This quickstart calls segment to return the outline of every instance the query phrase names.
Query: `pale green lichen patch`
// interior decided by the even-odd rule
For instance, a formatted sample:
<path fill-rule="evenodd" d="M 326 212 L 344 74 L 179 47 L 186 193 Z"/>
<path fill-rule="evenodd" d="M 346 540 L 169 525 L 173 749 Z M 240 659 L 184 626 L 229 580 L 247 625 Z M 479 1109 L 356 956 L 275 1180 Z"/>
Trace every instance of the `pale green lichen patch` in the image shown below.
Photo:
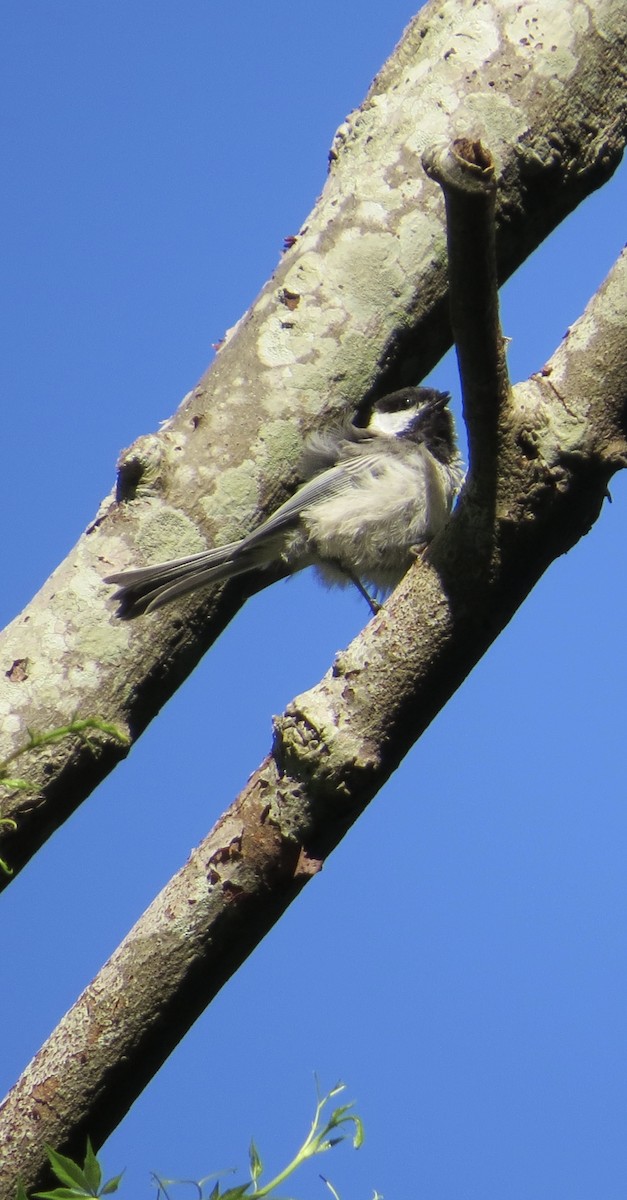
<path fill-rule="evenodd" d="M 564 47 L 556 47 L 549 63 L 541 61 L 537 70 L 537 75 L 543 75 L 548 78 L 555 77 L 562 80 L 568 78 L 576 72 L 579 60 L 576 54 L 571 52 Z"/>
<path fill-rule="evenodd" d="M 559 449 L 560 454 L 573 453 L 585 446 L 587 427 L 583 420 L 575 418 L 566 408 L 558 405 L 552 405 L 549 427 L 551 450 Z"/>
<path fill-rule="evenodd" d="M 434 206 L 418 214 L 410 209 L 398 224 L 398 237 L 401 257 L 405 261 L 411 260 L 415 264 L 415 274 L 419 275 L 421 271 L 433 263 L 444 262 L 446 258 L 446 236 L 442 229 L 440 217 Z M 410 280 L 407 287 L 411 287 Z"/>
<path fill-rule="evenodd" d="M 76 633 L 76 645 L 79 649 L 80 663 L 72 669 L 72 677 L 77 695 L 84 689 L 87 695 L 93 694 L 93 688 L 100 677 L 102 666 L 106 663 L 114 663 L 118 661 L 120 652 L 118 638 L 112 639 L 110 626 L 105 622 L 82 624 Z M 126 641 L 130 633 L 127 623 L 119 621 L 115 627 L 117 633 L 122 633 Z"/>
<path fill-rule="evenodd" d="M 527 122 L 523 111 L 511 103 L 508 97 L 497 95 L 492 91 L 474 93 L 466 98 L 465 107 L 468 112 L 469 126 L 489 142 L 494 160 L 497 175 L 501 167 L 498 151 L 499 144 L 508 146 L 516 142 L 527 127 Z"/>
<path fill-rule="evenodd" d="M 302 252 L 284 277 L 283 288 L 302 297 L 304 301 L 323 286 L 326 275 L 325 267 L 322 259 L 316 251 L 308 250 Z"/>
<path fill-rule="evenodd" d="M 526 4 L 514 5 L 504 15 L 503 25 L 505 36 L 518 53 L 522 50 L 533 53 L 534 46 L 543 52 L 535 56 L 534 71 L 547 76 L 555 76 L 561 79 L 569 78 L 578 65 L 576 46 L 577 38 L 588 31 L 590 19 L 588 8 L 585 4 L 571 4 L 566 7 L 541 0 L 527 0 Z"/>
<path fill-rule="evenodd" d="M 282 419 L 286 411 L 294 411 L 297 399 L 299 409 L 303 414 L 319 411 L 319 393 L 312 381 L 309 366 L 305 366 L 294 360 L 283 372 L 281 387 L 276 387 L 276 374 L 269 374 L 267 388 L 263 388 L 263 375 L 261 379 L 263 412 L 268 416 L 268 425 L 276 419 L 281 420 L 281 426 L 287 424 Z"/>
<path fill-rule="evenodd" d="M 87 696 L 93 696 L 94 690 L 98 685 L 101 677 L 101 666 L 107 657 L 113 662 L 119 660 L 119 648 L 114 655 L 110 636 L 106 639 L 101 637 L 93 647 L 95 653 L 93 657 L 87 658 L 80 664 L 71 668 L 67 676 L 68 685 L 72 688 L 74 694 L 79 698 L 83 693 Z M 87 639 L 83 644 L 87 649 Z"/>
<path fill-rule="evenodd" d="M 403 154 L 411 153 L 419 161 L 424 151 L 440 142 L 450 141 L 451 115 L 460 107 L 460 99 L 454 83 L 437 86 L 436 80 L 426 86 L 434 93 L 424 101 L 432 106 L 429 122 L 424 121 L 422 113 L 420 99 L 412 96 L 404 105 L 403 120 L 399 133 Z"/>
<path fill-rule="evenodd" d="M 297 430 L 293 424 L 281 419 L 270 422 L 266 422 L 260 427 L 259 434 L 260 452 L 258 459 L 264 471 L 271 478 L 280 477 L 285 470 L 286 464 L 296 462 L 300 452 L 301 440 Z"/>
<path fill-rule="evenodd" d="M 137 529 L 137 543 L 141 548 L 146 563 L 157 562 L 196 553 L 205 548 L 205 543 L 196 526 L 187 516 L 177 509 L 162 505 L 157 505 L 144 511 Z"/>
<path fill-rule="evenodd" d="M 225 543 L 240 536 L 251 511 L 257 506 L 259 497 L 258 478 L 258 469 L 251 459 L 247 459 L 241 466 L 225 469 L 217 479 L 214 493 L 204 501 L 202 507 L 207 517 L 220 531 L 220 542 Z"/>
<path fill-rule="evenodd" d="M 358 205 L 356 212 L 356 223 L 363 227 L 370 226 L 374 226 L 378 229 L 388 226 L 389 214 L 385 206 L 380 202 L 373 200 L 365 200 Z"/>
<path fill-rule="evenodd" d="M 335 278 L 350 280 L 350 288 L 346 287 L 342 294 L 343 303 L 353 327 L 367 333 L 373 318 L 373 313 L 387 311 L 391 297 L 400 295 L 405 289 L 406 277 L 398 258 L 399 252 L 398 243 L 394 235 L 385 230 L 379 233 L 365 232 L 356 229 L 346 229 L 332 253 L 332 269 Z"/>
<path fill-rule="evenodd" d="M 258 353 L 260 361 L 264 366 L 274 368 L 287 367 L 295 361 L 305 362 L 314 356 L 318 342 L 308 321 L 306 332 L 301 332 L 296 320 L 285 321 L 276 313 L 265 322 L 258 339 Z M 325 328 L 327 323 L 326 318 L 324 322 Z"/>
<path fill-rule="evenodd" d="M 257 344 L 259 358 L 262 364 L 274 370 L 280 367 L 290 368 L 296 363 L 310 363 L 322 355 L 337 348 L 337 340 L 332 330 L 345 323 L 346 316 L 341 288 L 342 282 L 333 271 L 331 254 L 328 261 L 324 281 L 319 272 L 321 261 L 317 255 L 307 252 L 298 261 L 285 279 L 285 288 L 299 297 L 298 307 L 290 310 L 276 294 L 273 310 L 267 314 L 259 333 Z"/>
<path fill-rule="evenodd" d="M 10 736 L 20 732 L 23 727 L 23 721 L 17 713 L 10 711 L 7 705 L 4 705 L 0 700 L 0 721 L 5 735 Z"/>
<path fill-rule="evenodd" d="M 468 65 L 474 67 L 481 57 L 486 61 L 498 51 L 500 40 L 499 22 L 493 9 L 488 5 L 468 5 L 465 11 L 463 29 L 459 29 L 459 0 L 452 0 L 440 8 L 441 20 L 430 21 L 426 29 L 426 35 L 414 49 L 409 61 L 402 61 L 402 88 L 424 99 L 426 93 L 425 88 L 433 87 L 436 105 L 443 83 L 453 79 Z M 423 125 L 434 116 L 429 104 L 425 103 L 420 116 Z M 378 102 L 383 94 L 379 93 L 373 98 Z M 460 95 L 462 89 L 456 88 L 456 96 Z"/>
<path fill-rule="evenodd" d="M 430 23 L 429 32 L 433 39 L 425 43 L 423 52 L 419 60 L 422 70 L 426 72 L 433 68 L 433 62 L 440 54 L 444 63 L 449 63 L 454 58 L 454 67 L 458 63 L 475 65 L 482 54 L 486 60 L 498 51 L 500 39 L 499 16 L 497 8 L 488 4 L 467 6 L 464 13 L 463 28 L 459 27 L 459 0 L 450 0 L 442 8 L 442 21 Z"/>
<path fill-rule="evenodd" d="M 14 698 L 13 711 L 16 716 L 22 712 L 25 726 L 32 720 L 32 697 L 36 695 L 38 712 L 45 714 L 56 714 L 58 710 L 59 698 L 63 693 L 65 675 L 63 664 L 67 643 L 67 631 L 65 625 L 56 618 L 47 621 L 43 615 L 34 628 L 34 634 L 41 638 L 41 645 L 45 647 L 45 656 L 31 656 L 28 681 L 13 692 Z M 0 709 L 0 724 L 4 728 L 4 715 Z M 61 624 L 63 628 L 63 634 L 55 632 Z M 35 644 L 31 633 L 31 645 Z"/>

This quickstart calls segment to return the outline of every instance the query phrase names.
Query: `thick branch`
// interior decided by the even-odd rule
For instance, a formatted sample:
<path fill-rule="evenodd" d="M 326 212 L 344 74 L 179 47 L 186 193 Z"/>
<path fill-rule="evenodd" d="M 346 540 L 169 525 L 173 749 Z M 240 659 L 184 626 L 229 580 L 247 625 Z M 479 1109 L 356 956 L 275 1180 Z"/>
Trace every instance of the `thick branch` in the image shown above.
<path fill-rule="evenodd" d="M 100 1145 L 195 1018 L 315 872 L 434 715 L 456 689 L 548 565 L 586 532 L 601 509 L 609 476 L 626 461 L 625 414 L 627 395 L 627 326 L 617 320 L 627 289 L 626 252 L 542 375 L 515 389 L 501 466 L 504 472 L 494 535 L 501 547 L 492 578 L 468 585 L 467 565 L 473 558 L 461 512 L 440 538 L 430 565 L 420 559 L 380 614 L 338 659 L 320 684 L 295 700 L 277 722 L 274 748 L 237 801 L 152 905 L 52 1035 L 0 1108 L 0 1138 L 6 1161 L 0 1173 L 0 1198 L 12 1200 L 15 1175 L 21 1169 L 28 1187 L 39 1187 L 44 1177 L 42 1141 L 79 1154 L 86 1131 Z"/>
<path fill-rule="evenodd" d="M 422 147 L 472 130 L 492 149 L 503 188 L 497 215 L 497 255 L 503 280 L 582 198 L 605 181 L 619 162 L 626 126 L 624 72 L 627 12 L 612 0 L 577 6 L 578 22 L 568 20 L 576 0 L 537 9 L 532 29 L 525 26 L 525 7 L 494 0 L 456 8 L 445 0 L 432 0 L 414 20 L 362 105 L 338 132 L 332 152 L 332 168 L 323 195 L 250 313 L 230 334 L 212 369 L 160 433 L 143 438 L 123 456 L 117 500 L 110 496 L 73 552 L 0 641 L 0 761 L 27 738 L 27 730 L 48 731 L 78 717 L 101 717 L 137 736 L 192 668 L 258 580 L 194 598 L 173 610 L 126 625 L 114 618 L 101 577 L 137 561 L 156 561 L 238 535 L 265 514 L 292 486 L 302 430 L 357 404 L 365 396 L 421 379 L 451 341 L 446 309 L 446 261 L 441 199 L 419 166 Z M 2 854 L 17 870 L 120 758 L 122 746 L 103 737 L 97 754 L 72 738 L 19 761 L 35 791 L 4 797 L 2 813 L 18 823 Z"/>

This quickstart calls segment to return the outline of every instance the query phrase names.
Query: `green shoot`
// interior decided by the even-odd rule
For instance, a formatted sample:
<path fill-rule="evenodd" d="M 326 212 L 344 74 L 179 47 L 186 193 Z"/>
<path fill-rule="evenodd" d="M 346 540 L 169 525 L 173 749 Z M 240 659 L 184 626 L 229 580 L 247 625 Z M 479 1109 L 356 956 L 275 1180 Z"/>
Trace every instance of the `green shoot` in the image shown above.
<path fill-rule="evenodd" d="M 338 1083 L 326 1096 L 318 1096 L 312 1123 L 306 1138 L 290 1162 L 273 1178 L 262 1186 L 263 1161 L 253 1140 L 249 1147 L 249 1182 L 222 1190 L 219 1176 L 208 1176 L 199 1181 L 163 1179 L 153 1173 L 157 1191 L 157 1200 L 170 1200 L 168 1188 L 182 1184 L 192 1185 L 199 1200 L 279 1200 L 277 1190 L 306 1161 L 333 1148 L 350 1137 L 355 1149 L 363 1144 L 363 1126 L 360 1118 L 352 1110 L 353 1104 L 340 1105 L 329 1113 L 323 1112 L 332 1100 L 344 1090 L 344 1084 Z M 61 1186 L 42 1192 L 34 1193 L 34 1200 L 97 1200 L 118 1190 L 122 1174 L 113 1177 L 103 1184 L 101 1166 L 88 1139 L 85 1159 L 82 1165 L 46 1145 L 46 1152 L 53 1172 Z M 338 1193 L 329 1181 L 321 1176 L 333 1199 L 340 1200 Z M 16 1194 L 16 1200 L 29 1200 L 21 1183 Z M 205 1186 L 211 1180 L 211 1191 L 205 1192 Z M 373 1200 L 383 1200 L 376 1192 Z"/>

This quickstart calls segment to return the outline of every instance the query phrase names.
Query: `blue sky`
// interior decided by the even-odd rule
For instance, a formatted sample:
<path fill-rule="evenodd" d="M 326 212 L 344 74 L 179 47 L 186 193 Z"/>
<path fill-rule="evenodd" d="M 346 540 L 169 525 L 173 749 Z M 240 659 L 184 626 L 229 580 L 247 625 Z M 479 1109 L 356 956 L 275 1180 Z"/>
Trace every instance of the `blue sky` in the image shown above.
<path fill-rule="evenodd" d="M 289 1157 L 311 1118 L 316 1070 L 324 1087 L 343 1077 L 366 1123 L 366 1144 L 356 1155 L 341 1149 L 320 1164 L 344 1198 L 424 1196 L 436 1200 L 623 1198 L 627 1184 L 627 1096 L 624 745 L 624 480 L 617 477 L 600 520 L 590 536 L 554 567 L 326 866 L 193 1029 L 104 1149 L 108 1172 L 127 1168 L 124 1196 L 149 1195 L 148 1172 L 191 1178 L 244 1162 L 251 1134 L 273 1170 Z M 323 185 L 332 133 L 363 95 L 415 8 L 404 0 L 212 5 L 204 0 L 175 5 L 145 0 L 22 0 L 2 13 L 2 312 L 3 470 L 0 479 L 0 523 L 5 565 L 0 603 L 2 623 L 13 618 L 75 541 L 112 485 L 118 452 L 169 415 L 212 358 L 211 346 L 241 314 L 273 270 L 284 237 L 298 229 Z M 52 840 L 2 898 L 0 1020 L 1 1095 L 124 934 L 237 792 L 269 746 L 272 715 L 318 678 L 369 615 L 357 595 L 324 592 L 305 574 L 253 599 L 121 767 Z M 623 167 L 609 186 L 585 203 L 502 291 L 503 320 L 514 381 L 540 367 L 608 270 L 624 240 L 627 174 Z M 315 1167 L 291 1191 L 305 1200 L 327 1197 Z M 432 377 L 460 396 L 450 355 Z"/>

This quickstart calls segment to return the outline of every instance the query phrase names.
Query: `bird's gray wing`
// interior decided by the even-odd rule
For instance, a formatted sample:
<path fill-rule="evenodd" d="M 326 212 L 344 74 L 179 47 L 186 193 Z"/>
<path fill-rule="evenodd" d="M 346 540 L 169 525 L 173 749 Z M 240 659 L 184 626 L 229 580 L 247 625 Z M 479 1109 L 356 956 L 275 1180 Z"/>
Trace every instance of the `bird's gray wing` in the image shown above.
<path fill-rule="evenodd" d="M 251 548 L 260 541 L 297 522 L 303 512 L 321 502 L 349 490 L 359 482 L 359 478 L 368 476 L 372 470 L 376 470 L 379 458 L 375 453 L 357 454 L 326 470 L 305 483 L 263 523 L 239 544 L 239 550 Z"/>

